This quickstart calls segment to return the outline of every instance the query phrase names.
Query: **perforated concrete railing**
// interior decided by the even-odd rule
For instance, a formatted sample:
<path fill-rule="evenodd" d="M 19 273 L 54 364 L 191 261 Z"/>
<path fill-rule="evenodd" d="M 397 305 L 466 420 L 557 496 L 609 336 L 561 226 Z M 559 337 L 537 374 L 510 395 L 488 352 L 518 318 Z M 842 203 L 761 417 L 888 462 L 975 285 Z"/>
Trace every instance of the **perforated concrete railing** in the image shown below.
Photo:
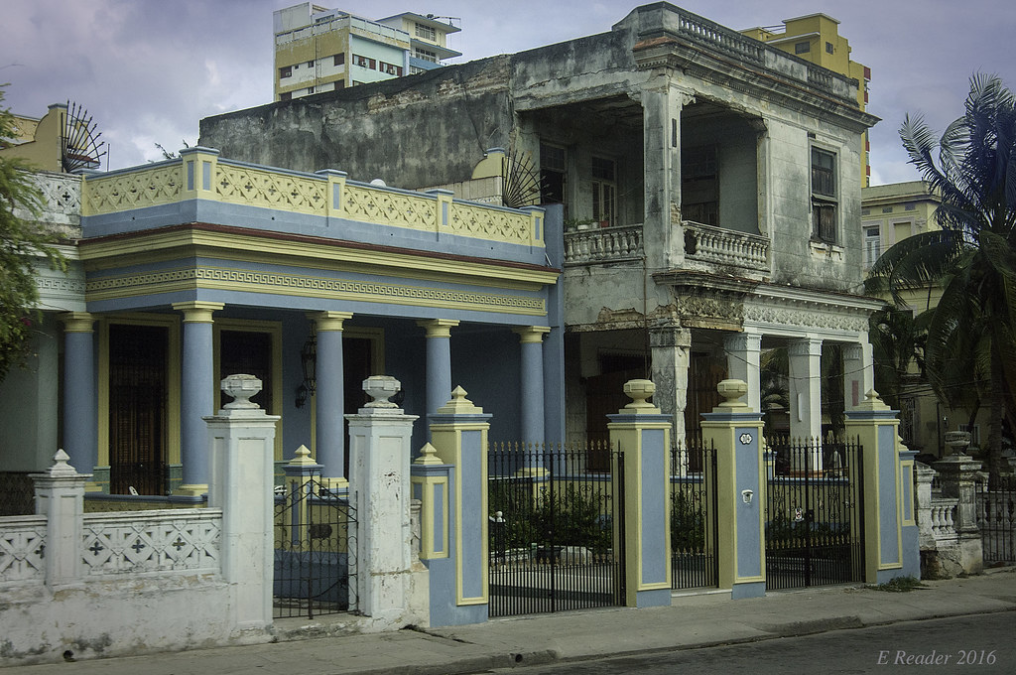
<path fill-rule="evenodd" d="M 82 552 L 85 577 L 140 574 L 218 573 L 220 568 L 220 557 L 222 514 L 220 509 L 184 509 L 137 512 L 92 514 L 85 516 L 82 531 Z"/>
<path fill-rule="evenodd" d="M 32 515 L 7 517 L 0 520 L 0 587 L 21 584 L 43 583 L 45 579 L 45 565 L 44 558 L 47 541 L 47 520 L 45 516 Z"/>

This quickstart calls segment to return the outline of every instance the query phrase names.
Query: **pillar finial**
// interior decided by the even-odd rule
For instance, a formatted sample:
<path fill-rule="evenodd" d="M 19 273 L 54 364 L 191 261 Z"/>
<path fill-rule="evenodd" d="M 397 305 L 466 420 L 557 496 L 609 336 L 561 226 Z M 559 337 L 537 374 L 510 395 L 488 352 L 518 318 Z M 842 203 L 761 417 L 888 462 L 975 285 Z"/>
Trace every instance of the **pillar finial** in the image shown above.
<path fill-rule="evenodd" d="M 50 468 L 47 473 L 50 477 L 67 477 L 79 475 L 75 468 L 68 463 L 70 458 L 68 454 L 63 449 L 59 449 L 54 456 L 54 463 Z"/>
<path fill-rule="evenodd" d="M 645 379 L 634 379 L 626 382 L 623 387 L 624 393 L 633 401 L 625 406 L 624 410 L 631 411 L 654 412 L 659 410 L 655 406 L 646 400 L 655 394 L 656 388 L 655 384 L 651 380 Z"/>
<path fill-rule="evenodd" d="M 725 379 L 718 383 L 717 388 L 717 392 L 726 400 L 717 407 L 728 409 L 733 408 L 746 408 L 747 404 L 740 400 L 748 391 L 748 386 L 745 381 L 738 379 Z"/>
<path fill-rule="evenodd" d="M 421 465 L 439 465 L 443 463 L 437 455 L 437 450 L 432 444 L 428 442 L 421 448 L 420 455 L 414 462 L 414 464 Z"/>
<path fill-rule="evenodd" d="M 225 377 L 221 382 L 221 389 L 228 396 L 233 397 L 233 401 L 224 405 L 224 409 L 259 409 L 258 405 L 248 400 L 260 392 L 262 388 L 262 381 L 254 375 L 246 374 L 236 374 Z"/>

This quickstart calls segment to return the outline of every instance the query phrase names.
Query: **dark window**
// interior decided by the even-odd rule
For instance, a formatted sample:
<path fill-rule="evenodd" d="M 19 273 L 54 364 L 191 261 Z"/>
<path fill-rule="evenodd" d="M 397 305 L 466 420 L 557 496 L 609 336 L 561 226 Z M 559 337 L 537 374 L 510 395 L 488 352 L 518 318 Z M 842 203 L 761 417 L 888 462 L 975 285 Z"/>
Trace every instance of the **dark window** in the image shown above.
<path fill-rule="evenodd" d="M 813 238 L 829 243 L 836 243 L 837 219 L 836 176 L 835 165 L 836 157 L 833 153 L 812 147 L 811 156 L 812 210 L 813 210 L 812 233 Z"/>
<path fill-rule="evenodd" d="M 280 73 L 280 78 L 287 78 L 292 76 L 292 66 L 287 66 L 279 69 Z"/>
<path fill-rule="evenodd" d="M 719 187 L 717 153 L 716 146 L 711 145 L 682 150 L 681 174 L 682 182 L 682 219 L 709 225 L 718 226 L 718 197 Z"/>
<path fill-rule="evenodd" d="M 285 92 L 280 94 L 280 100 L 283 101 L 290 101 L 292 98 L 292 93 L 290 92 Z"/>
<path fill-rule="evenodd" d="M 592 157 L 592 168 L 593 218 L 602 227 L 616 226 L 616 169 L 614 160 Z"/>
<path fill-rule="evenodd" d="M 307 67 L 311 68 L 314 67 L 314 61 L 312 60 L 307 62 Z"/>
<path fill-rule="evenodd" d="M 315 92 L 315 87 L 312 86 L 308 88 L 307 93 L 310 94 L 316 93 Z"/>
<path fill-rule="evenodd" d="M 832 43 L 831 42 L 827 42 L 825 43 L 826 51 L 827 53 L 832 54 L 834 53 L 834 47 Z"/>
<path fill-rule="evenodd" d="M 801 54 L 810 52 L 810 42 L 800 42 L 795 44 L 795 54 Z"/>
<path fill-rule="evenodd" d="M 334 54 L 334 61 L 333 66 L 340 66 L 344 65 L 345 61 L 345 57 L 344 53 Z"/>
<path fill-rule="evenodd" d="M 556 203 L 564 203 L 564 187 L 566 171 L 566 160 L 564 148 L 541 143 L 540 148 L 541 183 L 541 202 L 549 204 Z"/>

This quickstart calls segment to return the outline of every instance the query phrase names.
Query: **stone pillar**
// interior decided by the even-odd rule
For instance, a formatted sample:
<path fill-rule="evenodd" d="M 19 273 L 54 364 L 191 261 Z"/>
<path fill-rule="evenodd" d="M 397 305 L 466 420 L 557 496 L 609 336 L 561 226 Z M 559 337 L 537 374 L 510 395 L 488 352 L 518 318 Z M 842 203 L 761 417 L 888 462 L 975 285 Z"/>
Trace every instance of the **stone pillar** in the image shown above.
<path fill-rule="evenodd" d="M 315 402 L 316 408 L 315 460 L 322 465 L 322 483 L 337 489 L 345 488 L 349 484 L 345 477 L 345 433 L 343 420 L 344 406 L 343 322 L 353 316 L 350 312 L 326 311 L 307 315 L 310 319 L 316 322 Z"/>
<path fill-rule="evenodd" d="M 864 394 L 874 388 L 873 373 L 873 361 L 872 348 L 865 335 L 864 342 L 843 344 L 841 349 L 843 363 L 844 385 L 844 401 L 846 409 L 857 407 L 864 399 Z"/>
<path fill-rule="evenodd" d="M 625 605 L 633 607 L 669 606 L 671 602 L 670 489 L 670 440 L 671 418 L 646 400 L 655 393 L 655 385 L 650 380 L 631 380 L 624 385 L 624 393 L 633 400 L 616 414 L 609 415 L 610 448 L 619 448 L 623 453 L 624 471 L 624 539 L 620 538 L 620 530 L 615 526 L 615 551 L 623 548 L 625 559 Z"/>
<path fill-rule="evenodd" d="M 36 514 L 47 516 L 46 548 L 43 555 L 45 563 L 45 584 L 51 588 L 66 586 L 81 582 L 82 570 L 82 542 L 84 486 L 90 475 L 80 474 L 68 463 L 69 457 L 63 450 L 58 450 L 54 458 L 54 463 L 47 472 L 31 475 L 35 488 Z"/>
<path fill-rule="evenodd" d="M 385 621 L 398 622 L 405 615 L 409 597 L 413 542 L 410 521 L 410 441 L 413 423 L 419 417 L 406 414 L 387 398 L 400 391 L 401 383 L 393 377 L 380 375 L 366 378 L 363 389 L 374 399 L 354 414 L 348 415 L 350 439 L 350 490 L 357 512 L 357 606 L 361 614 Z"/>
<path fill-rule="evenodd" d="M 731 589 L 732 600 L 765 595 L 765 548 L 766 466 L 761 445 L 763 425 L 761 412 L 751 409 L 740 400 L 748 390 L 744 381 L 730 379 L 719 382 L 717 390 L 726 400 L 710 413 L 704 413 L 702 425 L 704 447 L 714 447 L 716 454 L 719 531 L 717 551 L 719 566 L 719 589 Z"/>
<path fill-rule="evenodd" d="M 519 335 L 521 344 L 521 407 L 521 442 L 541 445 L 545 443 L 545 416 L 542 342 L 544 335 L 550 332 L 550 328 L 543 326 L 514 327 L 513 331 Z"/>
<path fill-rule="evenodd" d="M 432 444 L 426 443 L 411 468 L 411 479 L 414 501 L 419 500 L 420 532 L 420 544 L 419 557 L 429 570 L 430 576 L 427 600 L 427 626 L 455 625 L 457 616 L 455 595 L 448 590 L 454 587 L 456 535 L 452 527 L 452 512 L 454 508 L 455 480 L 454 466 L 441 462 Z"/>
<path fill-rule="evenodd" d="M 272 613 L 274 536 L 273 528 L 274 440 L 279 416 L 268 415 L 248 399 L 261 391 L 262 381 L 252 375 L 238 374 L 228 376 L 221 381 L 221 390 L 234 399 L 213 416 L 204 417 L 207 443 L 211 457 L 210 483 L 208 489 L 208 505 L 223 511 L 220 554 L 222 575 L 230 589 L 229 614 L 232 632 L 259 631 L 272 626 Z"/>
<path fill-rule="evenodd" d="M 451 565 L 430 564 L 431 625 L 454 625 L 485 622 L 488 617 L 488 497 L 487 436 L 491 416 L 466 398 L 467 391 L 457 386 L 451 393 L 452 399 L 430 416 L 430 434 L 436 457 L 441 463 L 452 467 L 454 479 L 449 495 L 449 544 Z"/>
<path fill-rule="evenodd" d="M 642 91 L 644 146 L 644 246 L 647 256 L 646 264 L 650 271 L 672 268 L 684 263 L 684 245 L 681 223 L 681 116 L 684 105 L 692 99 L 690 95 L 674 87 L 669 69 L 658 69 L 656 73 L 647 79 Z"/>
<path fill-rule="evenodd" d="M 426 411 L 428 415 L 433 413 L 448 400 L 451 393 L 451 369 L 450 328 L 460 325 L 458 320 L 434 319 L 418 321 L 417 325 L 426 329 Z"/>
<path fill-rule="evenodd" d="M 68 312 L 59 316 L 65 327 L 63 402 L 64 412 L 64 448 L 71 460 L 89 470 L 94 470 L 98 463 L 98 444 L 96 372 L 94 362 L 94 335 L 93 326 L 95 318 L 87 312 Z M 108 492 L 108 467 L 106 473 L 106 487 Z"/>
<path fill-rule="evenodd" d="M 936 549 L 936 541 L 932 526 L 931 504 L 932 500 L 932 484 L 937 472 L 929 466 L 918 462 L 916 466 L 916 481 L 917 519 L 919 530 L 919 548 L 923 551 L 932 551 Z"/>
<path fill-rule="evenodd" d="M 687 404 L 688 374 L 690 364 L 691 330 L 672 325 L 654 326 L 650 331 L 650 338 L 652 365 L 652 380 L 657 388 L 653 400 L 662 413 L 672 417 L 673 423 L 672 441 L 679 447 L 686 447 L 685 409 Z"/>
<path fill-rule="evenodd" d="M 955 528 L 960 534 L 979 531 L 976 518 L 975 479 L 977 473 L 982 467 L 982 462 L 975 460 L 961 452 L 955 452 L 945 458 L 935 462 L 932 467 L 939 473 L 942 497 L 958 499 L 954 521 Z"/>
<path fill-rule="evenodd" d="M 177 490 L 177 494 L 196 497 L 208 491 L 208 459 L 207 436 L 203 418 L 214 413 L 215 409 L 216 376 L 214 372 L 213 313 L 225 307 L 223 303 L 191 301 L 173 304 L 173 309 L 184 313 L 182 374 L 181 421 L 181 443 L 182 483 Z"/>
<path fill-rule="evenodd" d="M 903 494 L 901 486 L 901 452 L 907 451 L 899 443 L 897 411 L 889 409 L 872 389 L 866 395 L 866 399 L 856 408 L 845 411 L 845 431 L 847 442 L 856 437 L 862 449 L 863 510 L 865 559 L 865 583 L 881 584 L 900 576 L 906 576 L 908 570 L 914 567 L 913 560 L 904 558 L 916 556 L 919 570 L 919 551 L 903 548 Z M 918 543 L 914 536 L 914 549 Z"/>
<path fill-rule="evenodd" d="M 822 341 L 813 337 L 792 341 L 788 347 L 790 414 L 790 434 L 792 438 L 801 441 L 808 441 L 807 447 L 812 456 L 807 459 L 808 470 L 822 470 L 821 441 L 821 363 Z M 792 469 L 804 470 L 804 457 L 791 457 Z"/>
<path fill-rule="evenodd" d="M 727 358 L 727 371 L 729 379 L 737 379 L 747 383 L 747 392 L 742 401 L 753 411 L 761 411 L 761 335 L 752 333 L 732 333 L 724 336 L 724 347 Z"/>

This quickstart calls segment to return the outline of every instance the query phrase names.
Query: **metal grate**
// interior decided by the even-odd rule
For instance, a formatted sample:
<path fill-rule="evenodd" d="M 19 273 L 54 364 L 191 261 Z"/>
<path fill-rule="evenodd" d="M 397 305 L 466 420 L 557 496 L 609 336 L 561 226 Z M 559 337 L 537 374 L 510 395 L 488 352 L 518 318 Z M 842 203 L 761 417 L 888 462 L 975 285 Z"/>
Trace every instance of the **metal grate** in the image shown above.
<path fill-rule="evenodd" d="M 766 512 L 766 582 L 768 590 L 864 581 L 864 547 L 862 449 L 856 442 L 825 447 L 819 442 L 790 442 L 777 440 L 768 442 L 769 449 L 774 452 L 776 472 L 768 478 Z"/>
<path fill-rule="evenodd" d="M 304 617 L 312 619 L 316 616 L 356 610 L 356 511 L 348 499 L 331 491 L 315 478 L 292 480 L 278 490 L 275 498 L 274 606 L 274 618 Z"/>
<path fill-rule="evenodd" d="M 700 442 L 674 448 L 671 452 L 671 505 L 670 522 L 672 566 L 671 589 L 714 587 L 718 584 L 718 558 L 717 554 L 718 522 L 716 455 L 714 447 L 705 448 Z"/>
<path fill-rule="evenodd" d="M 985 563 L 1016 563 L 1016 478 L 1011 476 L 1003 478 L 994 478 L 988 486 L 981 483 L 975 483 L 977 514 L 977 523 L 982 535 L 983 559 Z"/>
<path fill-rule="evenodd" d="M 589 473 L 590 449 L 504 443 L 489 450 L 490 576 L 489 616 L 495 617 L 624 605 L 623 512 L 623 453 L 601 449 L 609 459 L 609 473 Z"/>

